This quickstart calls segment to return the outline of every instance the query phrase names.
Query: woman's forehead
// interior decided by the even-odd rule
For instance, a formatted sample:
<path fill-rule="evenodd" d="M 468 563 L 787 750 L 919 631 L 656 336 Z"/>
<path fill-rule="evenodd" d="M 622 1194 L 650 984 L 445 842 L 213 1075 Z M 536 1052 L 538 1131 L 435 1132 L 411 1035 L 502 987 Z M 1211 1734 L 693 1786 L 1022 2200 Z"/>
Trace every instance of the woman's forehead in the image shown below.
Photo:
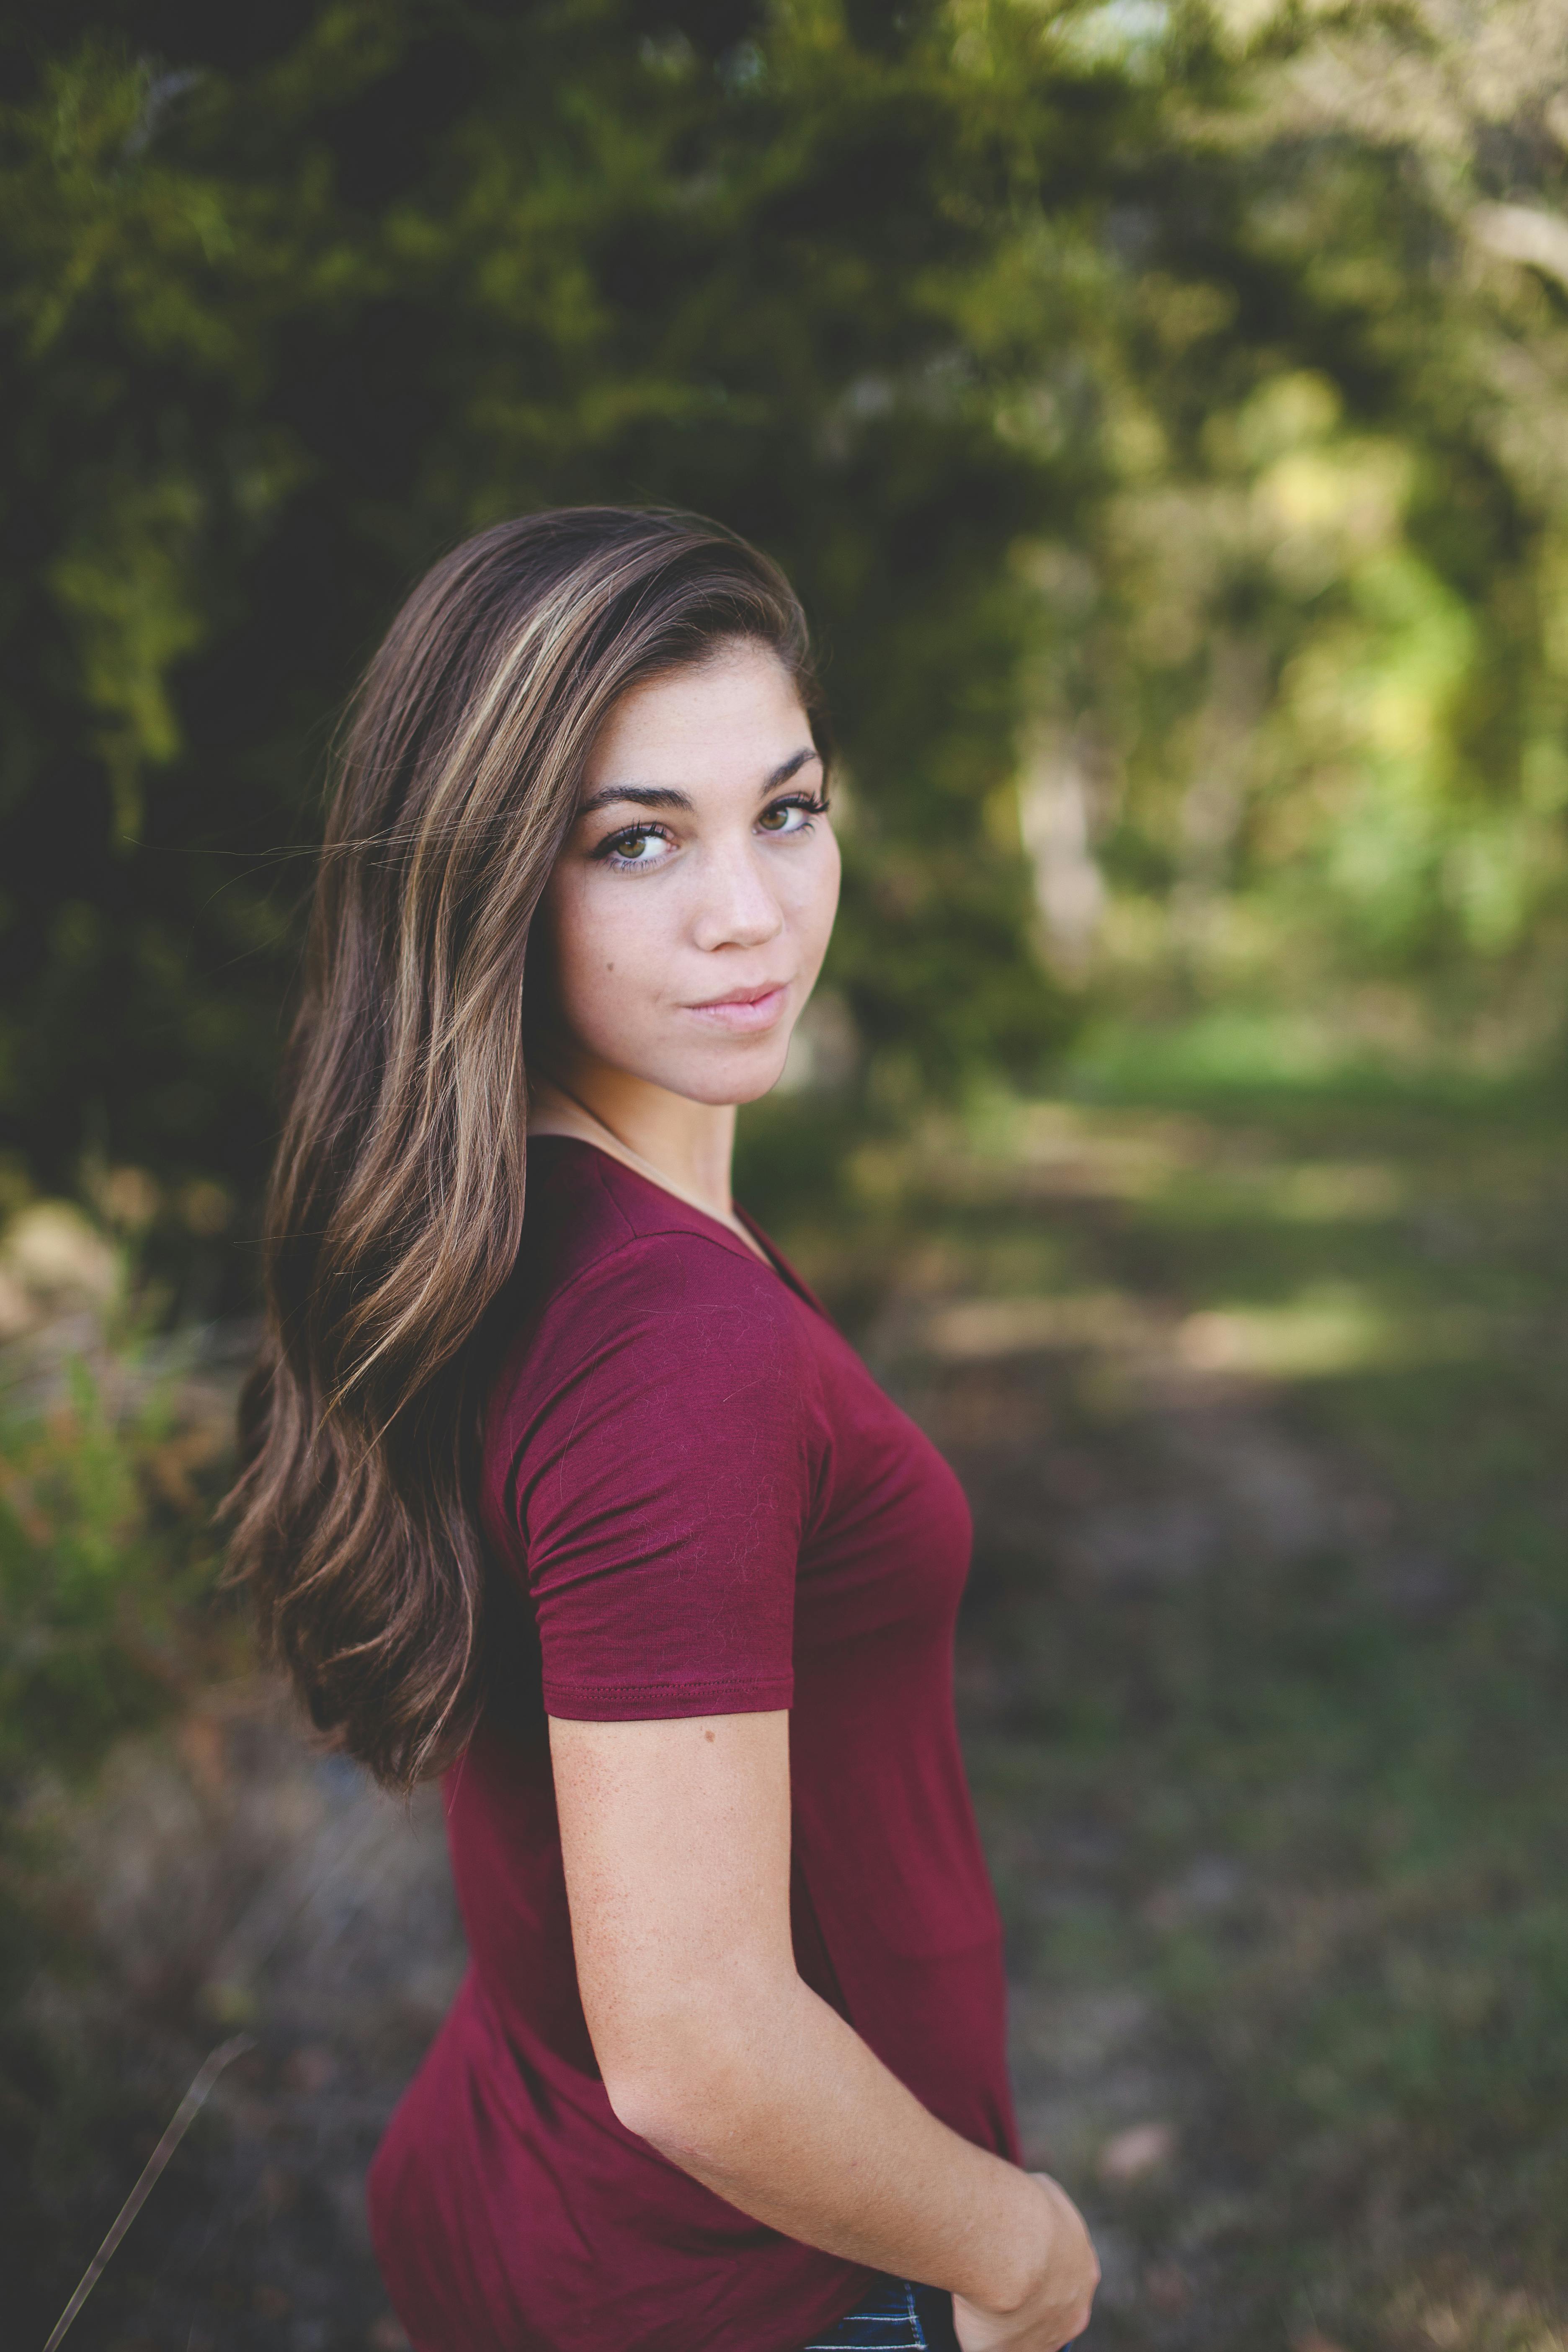
<path fill-rule="evenodd" d="M 748 768 L 765 774 L 801 750 L 812 749 L 811 729 L 793 678 L 770 647 L 747 644 L 727 648 L 709 660 L 641 682 L 611 708 L 585 767 L 584 793 L 596 793 L 610 784 L 732 782 Z"/>

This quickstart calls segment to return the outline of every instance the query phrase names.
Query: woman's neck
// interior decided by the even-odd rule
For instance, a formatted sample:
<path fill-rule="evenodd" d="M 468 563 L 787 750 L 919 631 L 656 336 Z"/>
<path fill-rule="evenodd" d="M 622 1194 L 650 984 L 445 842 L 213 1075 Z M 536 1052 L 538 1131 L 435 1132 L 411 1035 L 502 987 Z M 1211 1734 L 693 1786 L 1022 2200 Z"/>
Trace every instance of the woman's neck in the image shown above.
<path fill-rule="evenodd" d="M 606 1066 L 574 1064 L 535 1079 L 531 1087 L 530 1132 L 572 1135 L 593 1142 L 730 1227 L 752 1248 L 756 1246 L 733 1212 L 731 1179 L 736 1114 L 734 1105 L 704 1105 Z"/>

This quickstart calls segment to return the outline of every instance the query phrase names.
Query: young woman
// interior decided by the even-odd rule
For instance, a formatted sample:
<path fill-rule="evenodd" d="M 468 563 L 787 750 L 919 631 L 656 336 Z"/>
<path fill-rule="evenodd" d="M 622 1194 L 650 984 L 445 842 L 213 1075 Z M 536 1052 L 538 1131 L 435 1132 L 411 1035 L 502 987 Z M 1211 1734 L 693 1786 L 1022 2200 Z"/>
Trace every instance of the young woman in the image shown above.
<path fill-rule="evenodd" d="M 371 667 L 345 748 L 320 878 L 271 1206 L 269 1344 L 247 1396 L 236 1561 L 315 1719 L 393 1788 L 444 1767 L 448 1836 L 472 1961 L 456 2005 L 387 2132 L 371 2178 L 373 2233 L 392 2298 L 418 2352 L 794 2352 L 809 2344 L 1056 2352 L 1084 2325 L 1098 2273 L 1081 2220 L 1059 2187 L 1019 2168 L 1005 2070 L 1000 1935 L 955 1742 L 950 1664 L 970 1522 L 952 1474 L 884 1395 L 729 1190 L 735 1108 L 772 1087 L 826 948 L 839 882 L 823 734 L 800 608 L 773 565 L 715 525 L 668 514 L 595 508 L 506 522 L 460 546 L 416 588 Z"/>

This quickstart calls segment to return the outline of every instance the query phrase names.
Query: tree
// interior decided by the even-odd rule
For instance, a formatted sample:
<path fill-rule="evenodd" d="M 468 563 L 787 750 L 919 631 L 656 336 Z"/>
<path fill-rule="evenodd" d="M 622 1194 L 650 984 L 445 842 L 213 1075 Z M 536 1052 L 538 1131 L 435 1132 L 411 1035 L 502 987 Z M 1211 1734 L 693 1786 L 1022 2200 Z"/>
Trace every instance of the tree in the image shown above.
<path fill-rule="evenodd" d="M 332 715 L 405 584 L 437 550 L 495 516 L 574 499 L 668 501 L 715 512 L 783 558 L 818 623 L 853 814 L 837 978 L 871 1050 L 903 1050 L 938 1080 L 979 1056 L 1036 1066 L 1061 1028 L 1061 1000 L 1033 955 L 1027 867 L 988 807 L 1011 775 L 1016 671 L 1031 599 L 1007 558 L 1021 532 L 1070 529 L 1093 475 L 1089 416 L 1069 419 L 1079 340 L 1102 278 L 1092 194 L 1146 100 L 1117 63 L 1075 52 L 1025 7 L 675 5 L 457 5 L 455 0 L 339 0 L 244 24 L 212 10 L 62 6 L 30 59 L 11 52 L 4 180 L 8 299 L 5 772 L 4 1108 L 11 1136 L 47 1182 L 70 1182 L 85 1151 L 251 1190 L 266 1157 L 270 1073 Z M 1040 400 L 1054 375 L 1066 388 L 1052 445 L 1006 429 L 1009 391 Z"/>
<path fill-rule="evenodd" d="M 5 422 L 0 1118 L 37 1180 L 69 1185 L 95 1155 L 251 1194 L 268 1154 L 272 1067 L 333 717 L 399 594 L 434 552 L 496 515 L 571 499 L 665 500 L 715 511 L 782 557 L 816 617 L 843 746 L 848 888 L 831 973 L 872 1063 L 938 1085 L 985 1062 L 1037 1072 L 1072 1014 L 1036 950 L 1043 928 L 1081 984 L 1105 882 L 1111 973 L 1121 940 L 1191 987 L 1332 992 L 1370 974 L 1495 1003 L 1507 986 L 1550 1012 L 1565 901 L 1568 265 L 1563 214 L 1568 83 L 1562 12 L 1535 0 L 1476 12 L 1359 0 L 1311 15 L 1185 1 L 1143 12 L 1074 0 L 324 0 L 252 14 L 62 0 L 34 41 L 0 35 Z"/>
<path fill-rule="evenodd" d="M 1568 18 L 1531 0 L 1470 12 L 1424 0 L 1415 5 L 1189 12 L 1163 59 L 1160 130 L 1126 173 L 1114 225 L 1125 268 L 1114 362 L 1100 377 L 1114 479 L 1081 532 L 1043 564 L 1045 700 L 1063 730 L 1097 742 L 1113 931 L 1200 993 L 1309 1000 L 1348 1023 L 1357 984 L 1402 992 L 1408 1019 L 1483 1011 L 1489 1037 L 1510 1007 L 1516 1045 L 1559 1029 L 1568 876 Z"/>

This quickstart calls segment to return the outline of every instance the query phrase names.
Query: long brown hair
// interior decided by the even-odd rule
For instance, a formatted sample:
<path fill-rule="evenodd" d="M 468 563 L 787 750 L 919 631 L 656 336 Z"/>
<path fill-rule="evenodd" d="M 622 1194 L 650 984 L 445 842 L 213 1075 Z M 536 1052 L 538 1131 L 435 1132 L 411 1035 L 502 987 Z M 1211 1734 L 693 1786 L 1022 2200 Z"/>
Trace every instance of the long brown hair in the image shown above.
<path fill-rule="evenodd" d="M 286 1664 L 312 1717 L 387 1785 L 404 1790 L 460 1753 L 478 1720 L 486 1565 L 474 1510 L 489 1315 L 518 1259 L 524 1202 L 526 1112 L 524 978 L 531 923 L 574 815 L 584 760 L 613 703 L 633 684 L 748 638 L 775 649 L 816 719 L 805 619 L 788 583 L 768 560 L 715 523 L 665 511 L 581 507 L 501 523 L 466 541 L 426 575 L 397 615 L 361 688 L 343 744 L 314 895 L 300 1006 L 285 1066 L 283 1126 L 268 1201 L 266 1342 L 240 1408 L 244 1469 L 232 1496 L 231 1573 L 250 1586 L 268 1650 Z"/>

